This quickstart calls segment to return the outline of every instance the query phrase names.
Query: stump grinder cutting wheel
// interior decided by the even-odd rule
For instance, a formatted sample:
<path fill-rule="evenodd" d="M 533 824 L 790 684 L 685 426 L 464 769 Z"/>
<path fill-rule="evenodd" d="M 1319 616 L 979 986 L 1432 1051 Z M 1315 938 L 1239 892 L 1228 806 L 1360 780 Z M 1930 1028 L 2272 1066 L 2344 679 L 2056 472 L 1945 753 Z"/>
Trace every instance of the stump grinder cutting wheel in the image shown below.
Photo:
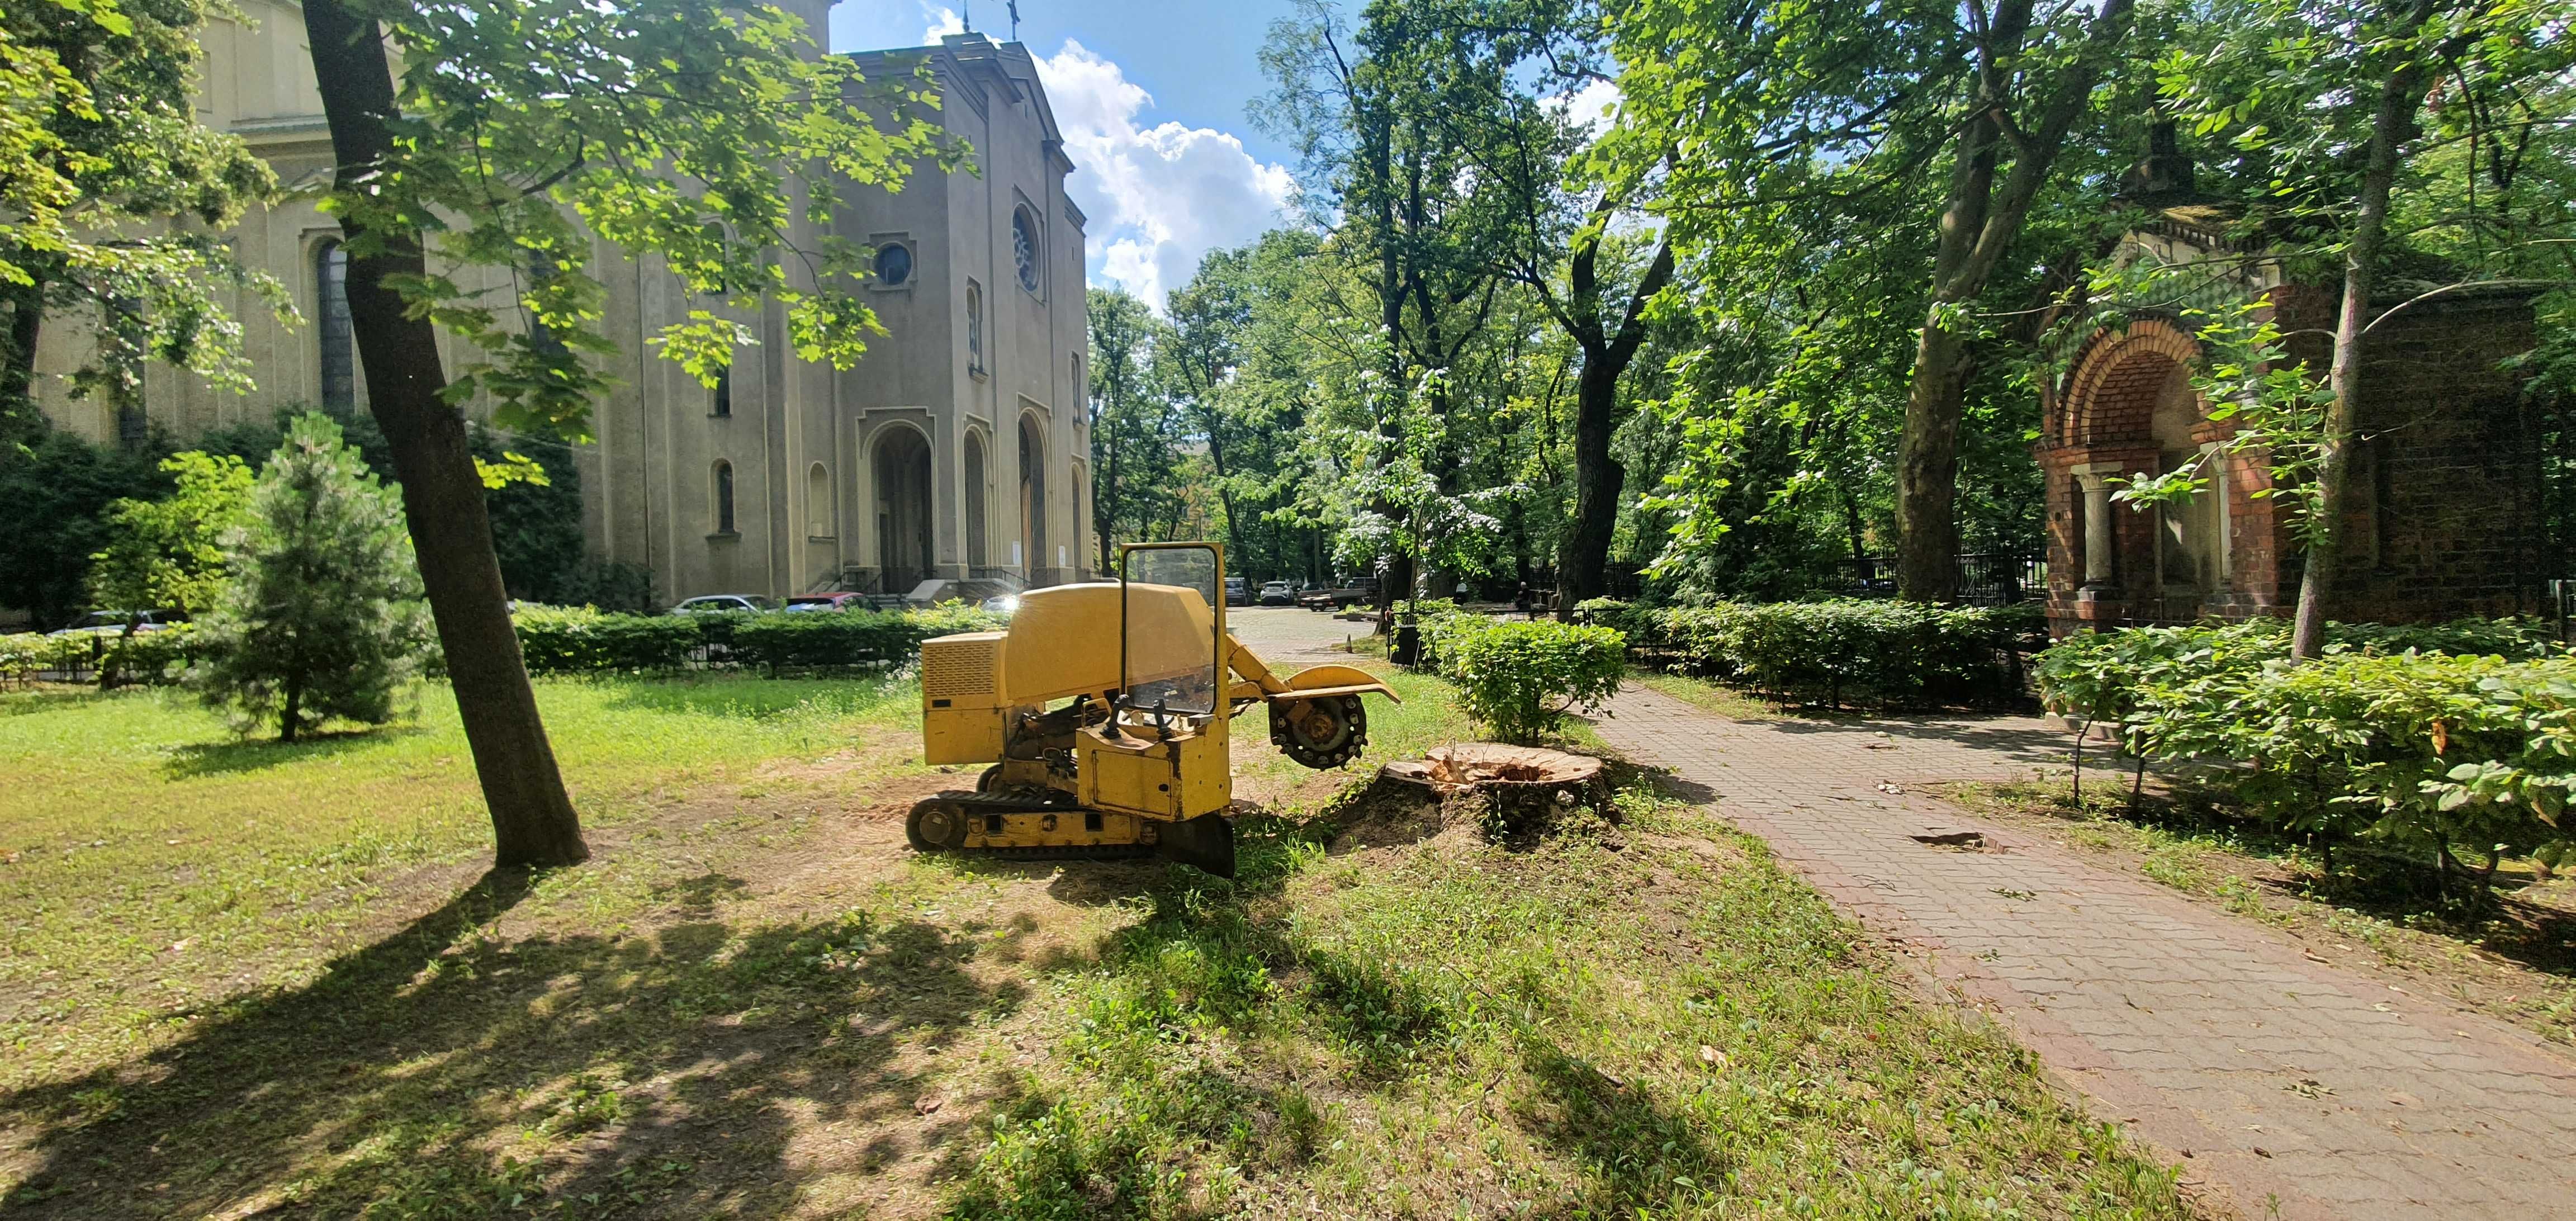
<path fill-rule="evenodd" d="M 1256 703 L 1268 706 L 1272 743 L 1299 764 L 1324 770 L 1357 759 L 1366 743 L 1365 694 L 1397 697 L 1372 674 L 1343 664 L 1314 666 L 1282 679 L 1226 630 L 1222 550 L 1212 543 L 1123 545 L 1118 580 L 1051 587 L 1023 593 L 1008 630 L 935 637 L 921 646 L 925 763 L 987 765 L 972 792 L 944 792 L 915 804 L 906 824 L 915 849 L 1026 859 L 1094 859 L 1157 855 L 1231 878 L 1234 868 L 1229 723 Z"/>

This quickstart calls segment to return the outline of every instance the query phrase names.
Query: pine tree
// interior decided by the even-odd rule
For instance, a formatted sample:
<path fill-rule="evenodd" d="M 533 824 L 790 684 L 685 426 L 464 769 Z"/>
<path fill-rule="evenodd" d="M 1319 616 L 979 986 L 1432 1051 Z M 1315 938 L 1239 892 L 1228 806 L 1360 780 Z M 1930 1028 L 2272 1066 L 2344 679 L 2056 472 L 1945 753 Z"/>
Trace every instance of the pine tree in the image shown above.
<path fill-rule="evenodd" d="M 391 720 L 401 685 L 416 673 L 429 635 L 417 568 L 396 493 L 382 486 L 329 418 L 317 413 L 298 418 L 255 482 L 248 522 L 227 537 L 232 582 L 201 627 L 209 658 L 198 670 L 200 693 L 209 705 L 229 709 L 243 731 L 273 720 L 284 743 L 334 717 L 376 725 Z"/>

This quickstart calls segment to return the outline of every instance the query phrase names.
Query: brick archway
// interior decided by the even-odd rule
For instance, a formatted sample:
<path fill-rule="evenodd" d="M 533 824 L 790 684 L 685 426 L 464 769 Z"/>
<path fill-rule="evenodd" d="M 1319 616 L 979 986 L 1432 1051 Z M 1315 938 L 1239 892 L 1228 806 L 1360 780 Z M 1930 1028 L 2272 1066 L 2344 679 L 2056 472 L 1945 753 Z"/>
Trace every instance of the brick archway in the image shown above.
<path fill-rule="evenodd" d="M 2187 368 L 2200 357 L 2200 344 L 2170 321 L 2158 318 L 2141 318 L 2122 328 L 2101 330 L 2085 345 L 2068 379 L 2056 439 L 2060 445 L 2081 449 L 2142 444 L 2151 441 L 2153 415 L 2158 394 L 2177 368 Z"/>

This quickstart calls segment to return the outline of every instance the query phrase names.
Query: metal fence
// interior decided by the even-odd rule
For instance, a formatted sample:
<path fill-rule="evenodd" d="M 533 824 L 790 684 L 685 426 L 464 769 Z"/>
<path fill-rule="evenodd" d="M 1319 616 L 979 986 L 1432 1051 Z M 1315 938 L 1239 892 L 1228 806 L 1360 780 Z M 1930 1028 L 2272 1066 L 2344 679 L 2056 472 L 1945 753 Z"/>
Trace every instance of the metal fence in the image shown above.
<path fill-rule="evenodd" d="M 1972 553 L 1958 556 L 1957 601 L 1974 605 L 2007 605 L 2044 598 L 2047 586 L 2047 560 L 2042 556 L 2018 553 Z M 1854 595 L 1865 597 L 1895 597 L 1897 592 L 1895 556 L 1863 557 L 1854 561 Z"/>

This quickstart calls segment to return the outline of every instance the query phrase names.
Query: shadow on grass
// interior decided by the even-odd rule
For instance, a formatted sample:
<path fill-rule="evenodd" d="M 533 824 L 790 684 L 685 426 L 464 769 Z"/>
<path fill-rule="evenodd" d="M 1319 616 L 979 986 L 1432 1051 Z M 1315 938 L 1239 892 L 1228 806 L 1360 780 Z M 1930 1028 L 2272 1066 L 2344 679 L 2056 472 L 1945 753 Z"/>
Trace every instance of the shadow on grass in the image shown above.
<path fill-rule="evenodd" d="M 246 1215 L 289 1204 L 309 1215 L 481 1216 L 527 1209 L 574 1217 L 646 1212 L 688 1217 L 784 1209 L 801 1190 L 786 1149 L 799 1124 L 910 1124 L 932 1141 L 953 1138 L 966 1119 L 915 1119 L 918 1081 L 890 1068 L 900 1040 L 938 1040 L 1021 1001 L 1017 987 L 983 988 L 964 969 L 973 957 L 1014 943 L 1015 930 L 845 917 L 778 925 L 728 925 L 716 913 L 740 880 L 709 873 L 666 889 L 677 920 L 638 936 L 562 932 L 502 943 L 479 930 L 529 892 L 525 875 L 496 872 L 395 934 L 337 959 L 310 985 L 235 1002 L 183 1041 L 125 1065 L 0 1096 L 0 1125 L 26 1135 L 35 1163 L 13 1199 L 19 1215 L 65 1217 Z"/>
<path fill-rule="evenodd" d="M 1684 1110 L 1668 1104 L 1645 1087 L 1619 1081 L 1533 1032 L 1524 1034 L 1520 1054 L 1535 1091 L 1512 1108 L 1517 1125 L 1589 1168 L 1582 1207 L 1558 1210 L 1558 1215 L 1597 1216 L 1661 1215 L 1660 1208 L 1677 1194 L 1697 1196 L 1693 1183 L 1713 1188 L 1726 1182 L 1727 1160 L 1709 1144 L 1705 1126 Z"/>
<path fill-rule="evenodd" d="M 30 715 L 68 710 L 122 697 L 127 691 L 102 692 L 94 686 L 74 687 L 37 686 L 23 689 L 0 688 L 0 717 Z"/>
<path fill-rule="evenodd" d="M 423 732 L 413 725 L 390 725 L 361 729 L 306 733 L 290 744 L 270 738 L 184 745 L 171 751 L 163 767 L 168 778 L 181 779 L 254 772 L 280 766 L 335 756 L 387 743 Z"/>

